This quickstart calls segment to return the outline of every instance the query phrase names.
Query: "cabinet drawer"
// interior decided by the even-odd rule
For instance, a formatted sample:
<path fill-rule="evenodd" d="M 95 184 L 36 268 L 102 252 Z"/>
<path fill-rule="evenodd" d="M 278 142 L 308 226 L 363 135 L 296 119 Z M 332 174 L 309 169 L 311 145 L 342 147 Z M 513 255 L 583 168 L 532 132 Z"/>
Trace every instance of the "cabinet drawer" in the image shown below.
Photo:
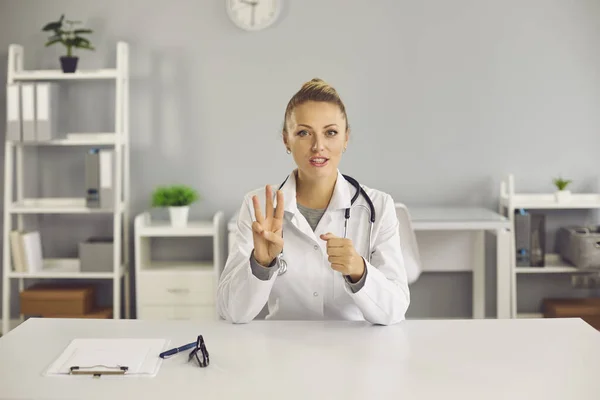
<path fill-rule="evenodd" d="M 215 292 L 215 278 L 209 274 L 179 273 L 171 274 L 142 274 L 137 279 L 139 280 L 138 289 L 138 301 L 143 305 L 210 305 L 214 304 Z"/>
<path fill-rule="evenodd" d="M 149 320 L 212 320 L 216 319 L 216 309 L 212 306 L 139 306 L 139 312 L 138 319 Z"/>

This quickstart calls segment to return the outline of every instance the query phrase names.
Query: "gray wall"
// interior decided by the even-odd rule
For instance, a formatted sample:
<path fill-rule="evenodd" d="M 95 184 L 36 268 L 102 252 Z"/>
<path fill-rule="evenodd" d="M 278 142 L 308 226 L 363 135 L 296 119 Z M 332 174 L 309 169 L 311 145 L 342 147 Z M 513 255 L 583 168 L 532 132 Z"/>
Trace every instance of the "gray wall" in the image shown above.
<path fill-rule="evenodd" d="M 228 219 L 238 207 L 245 192 L 268 183 L 279 183 L 294 166 L 278 136 L 286 103 L 303 82 L 318 75 L 337 87 L 346 103 L 354 133 L 340 168 L 365 184 L 390 192 L 396 200 L 409 204 L 480 205 L 497 209 L 498 183 L 507 173 L 515 172 L 519 191 L 551 191 L 551 177 L 561 173 L 576 179 L 573 190 L 596 189 L 597 154 L 600 143 L 600 25 L 600 3 L 593 0 L 455 0 L 370 0 L 284 0 L 285 10 L 275 27 L 253 34 L 239 30 L 227 18 L 223 0 L 161 2 L 144 0 L 66 1 L 1 0 L 0 5 L 0 77 L 5 75 L 8 44 L 16 42 L 25 46 L 25 68 L 56 68 L 60 48 L 43 48 L 46 35 L 39 28 L 63 12 L 96 30 L 92 40 L 98 51 L 80 53 L 82 69 L 113 65 L 116 40 L 125 40 L 131 44 L 132 214 L 148 209 L 149 196 L 155 185 L 181 181 L 196 186 L 205 199 L 192 209 L 192 216 L 207 217 L 222 209 Z M 470 274 L 434 274 L 425 276 L 414 285 L 411 317 L 442 316 L 459 317 L 470 316 Z M 74 83 L 63 94 L 72 108 L 65 130 L 108 130 L 113 118 L 111 91 L 104 83 Z M 44 181 L 42 195 L 78 195 L 83 177 L 78 165 L 83 155 L 54 148 L 43 153 Z M 78 235 L 111 229 L 102 219 L 97 227 L 89 228 L 88 218 L 46 217 L 43 222 L 46 232 L 60 232 L 45 243 L 49 251 L 60 255 L 75 254 Z M 564 276 L 538 280 L 526 279 L 521 287 L 523 307 L 536 308 L 541 291 L 562 293 L 570 289 Z M 493 256 L 489 256 L 488 313 L 494 316 Z M 0 120 L 4 121 L 5 97 L 0 95 Z M 579 212 L 574 218 L 588 218 Z"/>

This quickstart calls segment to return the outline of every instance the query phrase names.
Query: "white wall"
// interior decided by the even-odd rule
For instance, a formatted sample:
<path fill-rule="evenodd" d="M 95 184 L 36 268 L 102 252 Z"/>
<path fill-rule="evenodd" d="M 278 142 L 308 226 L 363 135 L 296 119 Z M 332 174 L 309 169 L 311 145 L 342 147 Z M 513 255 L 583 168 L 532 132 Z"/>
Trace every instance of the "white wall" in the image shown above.
<path fill-rule="evenodd" d="M 481 205 L 496 209 L 499 182 L 508 172 L 515 172 L 519 191 L 551 190 L 551 178 L 560 173 L 576 179 L 573 191 L 594 187 L 598 173 L 597 150 L 600 146 L 600 26 L 600 5 L 597 1 L 525 0 L 408 0 L 282 0 L 286 7 L 277 25 L 263 32 L 249 33 L 239 30 L 228 19 L 223 0 L 190 1 L 176 0 L 66 1 L 0 0 L 0 76 L 4 76 L 9 43 L 25 45 L 25 68 L 56 68 L 60 48 L 43 48 L 46 35 L 39 29 L 65 11 L 70 18 L 80 19 L 97 32 L 92 37 L 97 52 L 80 52 L 82 69 L 113 65 L 116 40 L 127 40 L 131 45 L 132 210 L 136 213 L 148 208 L 149 195 L 156 184 L 183 182 L 195 185 L 205 199 L 192 210 L 193 216 L 208 216 L 221 208 L 228 218 L 238 207 L 244 193 L 253 188 L 281 181 L 294 166 L 278 137 L 286 102 L 304 81 L 316 76 L 331 81 L 346 101 L 353 130 L 351 142 L 340 168 L 364 183 L 387 191 L 406 204 Z M 470 316 L 470 275 L 438 275 L 423 277 L 413 288 L 412 316 Z M 112 118 L 111 91 L 101 84 L 67 86 L 66 99 L 75 107 L 65 129 L 109 129 Z M 44 195 L 78 194 L 83 176 L 77 165 L 81 158 L 67 156 L 66 151 L 53 149 L 44 155 L 47 178 Z M 80 218 L 46 218 L 46 231 L 58 232 L 48 246 L 59 254 L 75 253 L 78 234 L 91 232 Z M 493 256 L 488 267 L 489 313 L 494 314 Z M 544 280 L 557 294 L 569 288 L 556 276 Z M 5 99 L 0 96 L 0 120 L 4 120 Z M 522 299 L 535 308 L 536 296 Z M 96 230 L 111 228 L 102 220 Z M 535 294 L 541 286 L 528 282 Z"/>

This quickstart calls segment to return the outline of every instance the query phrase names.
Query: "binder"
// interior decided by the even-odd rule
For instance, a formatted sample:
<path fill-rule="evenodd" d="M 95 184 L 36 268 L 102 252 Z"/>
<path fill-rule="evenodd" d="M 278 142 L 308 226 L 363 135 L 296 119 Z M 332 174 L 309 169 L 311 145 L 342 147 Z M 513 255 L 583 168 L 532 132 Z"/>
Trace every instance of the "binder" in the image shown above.
<path fill-rule="evenodd" d="M 21 96 L 22 118 L 22 141 L 27 142 L 31 142 L 36 140 L 35 125 L 35 83 L 21 83 Z"/>
<path fill-rule="evenodd" d="M 66 348 L 46 370 L 44 376 L 64 377 L 82 375 L 96 377 L 107 375 L 150 377 L 156 376 L 162 364 L 162 360 L 159 356 L 169 343 L 168 339 L 116 338 L 103 339 L 93 338 L 82 338 L 72 340 Z"/>
<path fill-rule="evenodd" d="M 92 208 L 110 208 L 114 206 L 114 187 L 113 183 L 114 179 L 114 169 L 113 165 L 114 155 L 114 150 L 108 149 L 92 149 L 86 154 L 85 167 L 86 206 Z"/>
<path fill-rule="evenodd" d="M 6 140 L 10 141 L 19 142 L 22 140 L 22 136 L 21 131 L 22 131 L 21 108 L 21 94 L 20 85 L 17 83 L 7 84 L 6 91 Z"/>
<path fill-rule="evenodd" d="M 57 84 L 48 82 L 38 82 L 35 86 L 36 93 L 35 96 L 36 105 L 35 110 L 35 133 L 37 141 L 46 141 L 58 138 L 57 128 L 58 116 L 58 88 Z"/>
<path fill-rule="evenodd" d="M 101 149 L 99 156 L 99 177 L 100 199 L 100 208 L 110 208 L 114 206 L 113 174 L 114 174 L 113 162 L 114 158 L 114 150 L 110 149 Z"/>

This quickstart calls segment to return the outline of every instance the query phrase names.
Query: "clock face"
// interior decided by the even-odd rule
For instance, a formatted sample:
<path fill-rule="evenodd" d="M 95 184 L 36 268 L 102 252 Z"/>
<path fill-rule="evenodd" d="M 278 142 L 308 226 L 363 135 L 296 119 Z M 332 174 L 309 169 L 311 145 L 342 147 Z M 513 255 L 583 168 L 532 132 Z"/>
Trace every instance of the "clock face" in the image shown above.
<path fill-rule="evenodd" d="M 250 31 L 256 31 L 266 28 L 275 22 L 279 15 L 280 11 L 280 0 L 226 0 L 226 6 L 229 17 L 238 27 Z"/>

